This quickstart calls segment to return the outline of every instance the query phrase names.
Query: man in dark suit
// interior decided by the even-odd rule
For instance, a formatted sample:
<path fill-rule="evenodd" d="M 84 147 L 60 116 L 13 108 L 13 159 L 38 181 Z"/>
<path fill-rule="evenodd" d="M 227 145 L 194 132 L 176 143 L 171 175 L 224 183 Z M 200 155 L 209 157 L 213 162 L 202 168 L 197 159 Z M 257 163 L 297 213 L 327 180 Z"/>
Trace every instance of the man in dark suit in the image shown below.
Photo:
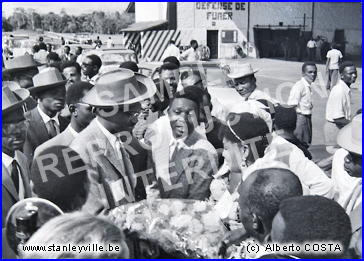
<path fill-rule="evenodd" d="M 193 88 L 187 87 L 181 92 L 176 93 L 170 103 L 168 114 L 172 131 L 172 135 L 164 134 L 162 139 L 152 135 L 147 142 L 152 145 L 152 152 L 149 158 L 149 164 L 154 170 L 154 174 L 149 181 L 154 181 L 150 189 L 158 189 L 161 198 L 176 198 L 204 200 L 209 197 L 210 192 L 209 187 L 212 180 L 212 175 L 217 172 L 217 153 L 215 149 L 209 141 L 195 131 L 195 126 L 198 126 L 199 118 L 199 100 Z"/>
<path fill-rule="evenodd" d="M 98 213 L 104 209 L 108 209 L 140 199 L 139 189 L 145 192 L 140 179 L 138 185 L 136 173 L 146 170 L 146 150 L 142 148 L 137 139 L 130 134 L 138 119 L 141 108 L 140 102 L 153 96 L 156 90 L 155 85 L 152 80 L 143 75 L 135 73 L 127 69 L 118 69 L 118 70 L 106 73 L 99 77 L 95 85 L 85 96 L 82 101 L 95 107 L 96 118 L 83 131 L 79 133 L 77 138 L 72 141 L 70 147 L 78 153 L 86 164 L 90 181 L 91 181 L 89 196 L 82 210 L 93 214 Z"/>
<path fill-rule="evenodd" d="M 65 88 L 66 81 L 59 71 L 55 68 L 52 67 L 45 69 L 33 77 L 34 86 L 29 88 L 28 89 L 38 101 L 38 106 L 24 115 L 30 122 L 27 134 L 27 138 L 24 147 L 24 153 L 27 157 L 29 162 L 32 162 L 34 152 L 37 147 L 46 141 L 52 138 L 65 130 L 69 123 L 67 119 L 59 115 L 59 112 L 64 108 L 66 91 Z"/>
<path fill-rule="evenodd" d="M 87 82 L 76 82 L 69 87 L 66 94 L 66 102 L 70 112 L 71 112 L 71 118 L 70 123 L 64 131 L 58 135 L 38 146 L 34 154 L 34 159 L 41 153 L 48 148 L 55 146 L 69 146 L 73 140 L 82 130 L 88 126 L 95 116 L 92 112 L 92 107 L 88 104 L 82 103 L 81 100 L 93 86 L 93 85 Z"/>
<path fill-rule="evenodd" d="M 4 60 L 4 66 L 2 71 L 3 77 L 3 81 L 12 81 L 18 83 L 21 88 L 28 88 L 34 85 L 33 84 L 32 77 L 39 72 L 37 67 L 43 65 L 39 63 L 34 60 L 33 56 L 28 54 L 24 54 L 26 55 L 19 56 L 9 60 Z M 24 104 L 25 111 L 33 109 L 37 106 L 37 102 L 30 96 Z"/>
<path fill-rule="evenodd" d="M 75 61 L 77 57 L 74 54 L 70 53 L 70 47 L 66 45 L 65 47 L 64 45 L 64 52 L 62 56 L 60 57 L 62 62 L 67 61 Z"/>
<path fill-rule="evenodd" d="M 22 106 L 30 94 L 27 90 L 23 89 L 16 90 L 12 92 L 9 87 L 3 87 L 2 92 L 2 176 L 2 228 L 4 228 L 6 216 L 10 208 L 18 201 L 25 198 L 31 197 L 31 193 L 29 177 L 29 171 L 26 157 L 21 151 L 25 142 L 26 130 L 29 122 L 25 119 Z"/>

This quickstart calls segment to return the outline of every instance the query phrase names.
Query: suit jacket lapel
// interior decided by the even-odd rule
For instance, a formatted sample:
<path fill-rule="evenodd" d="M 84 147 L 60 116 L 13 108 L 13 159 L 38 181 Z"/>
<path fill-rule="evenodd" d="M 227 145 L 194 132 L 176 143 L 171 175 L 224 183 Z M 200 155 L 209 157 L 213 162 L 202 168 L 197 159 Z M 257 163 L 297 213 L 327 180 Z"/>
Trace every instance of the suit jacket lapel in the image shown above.
<path fill-rule="evenodd" d="M 30 124 L 32 124 L 34 129 L 38 135 L 37 136 L 40 140 L 39 139 L 40 143 L 42 143 L 48 140 L 49 140 L 49 135 L 44 122 L 37 108 L 35 108 L 31 113 L 33 120 Z"/>
<path fill-rule="evenodd" d="M 96 141 L 97 139 L 99 147 L 99 148 L 104 150 L 104 154 L 105 158 L 109 161 L 109 163 L 113 165 L 120 174 L 121 176 L 126 177 L 125 172 L 122 161 L 117 156 L 114 149 L 107 138 L 100 129 L 97 124 L 96 121 L 93 121 L 95 131 L 94 136 Z"/>
<path fill-rule="evenodd" d="M 198 134 L 195 132 L 188 136 L 184 142 L 186 144 L 181 148 L 180 148 L 178 152 L 173 159 L 174 166 L 169 169 L 177 173 L 177 175 L 173 177 L 170 177 L 171 183 L 172 185 L 177 184 L 182 175 L 185 171 L 185 170 L 188 166 L 188 162 L 190 161 L 186 160 L 193 154 L 193 149 L 190 147 L 194 144 L 195 144 L 198 139 Z M 174 190 L 170 190 L 166 192 L 166 197 L 168 198 L 171 193 Z"/>
<path fill-rule="evenodd" d="M 16 189 L 10 176 L 10 174 L 4 165 L 3 163 L 2 165 L 2 184 L 9 192 L 14 198 L 17 201 L 19 201 L 19 199 L 18 195 L 16 191 Z"/>
<path fill-rule="evenodd" d="M 69 123 L 68 119 L 63 117 L 59 115 L 58 117 L 60 124 L 60 132 L 62 132 L 66 129 L 69 124 Z"/>
<path fill-rule="evenodd" d="M 25 198 L 30 197 L 31 197 L 31 191 L 30 184 L 29 171 L 27 167 L 28 165 L 26 157 L 22 153 L 18 152 L 17 152 L 19 156 L 18 160 L 21 172 L 21 176 L 23 180 L 23 183 L 25 191 Z"/>

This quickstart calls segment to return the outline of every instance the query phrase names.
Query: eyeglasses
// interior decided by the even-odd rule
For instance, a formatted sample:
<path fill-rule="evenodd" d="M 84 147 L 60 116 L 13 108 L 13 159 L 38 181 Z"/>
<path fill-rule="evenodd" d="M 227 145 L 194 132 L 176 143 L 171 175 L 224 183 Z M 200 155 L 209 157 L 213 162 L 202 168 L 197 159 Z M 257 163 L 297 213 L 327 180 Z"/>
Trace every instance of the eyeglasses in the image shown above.
<path fill-rule="evenodd" d="M 92 107 L 90 104 L 82 103 L 78 103 L 76 104 L 88 107 L 87 109 L 90 109 L 91 111 Z"/>
<path fill-rule="evenodd" d="M 15 133 L 15 129 L 16 130 L 26 131 L 29 126 L 29 122 L 31 122 L 27 119 L 18 123 L 4 123 L 2 124 L 2 128 L 4 133 L 9 135 Z"/>

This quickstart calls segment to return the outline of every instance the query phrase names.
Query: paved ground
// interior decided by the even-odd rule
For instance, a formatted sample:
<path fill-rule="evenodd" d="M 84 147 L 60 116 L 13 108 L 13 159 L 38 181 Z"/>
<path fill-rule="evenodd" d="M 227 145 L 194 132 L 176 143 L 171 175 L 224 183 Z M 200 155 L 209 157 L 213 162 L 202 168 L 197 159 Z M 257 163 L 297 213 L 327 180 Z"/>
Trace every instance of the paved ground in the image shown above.
<path fill-rule="evenodd" d="M 301 78 L 301 72 L 302 62 L 288 61 L 263 58 L 264 59 L 252 59 L 232 60 L 228 60 L 225 62 L 234 62 L 238 61 L 244 63 L 248 62 L 251 63 L 254 69 L 259 69 L 256 75 L 258 89 L 263 90 L 268 90 L 271 96 L 279 100 L 287 101 L 291 86 Z M 324 144 L 324 130 L 326 105 L 328 97 L 325 86 L 327 80 L 327 76 L 325 72 L 325 64 L 318 64 L 318 76 L 315 82 L 317 87 L 314 92 L 313 111 L 313 138 L 312 145 Z M 362 69 L 360 65 L 360 68 L 357 68 L 358 74 L 357 80 L 352 86 L 352 111 L 354 115 L 358 109 L 362 108 Z"/>

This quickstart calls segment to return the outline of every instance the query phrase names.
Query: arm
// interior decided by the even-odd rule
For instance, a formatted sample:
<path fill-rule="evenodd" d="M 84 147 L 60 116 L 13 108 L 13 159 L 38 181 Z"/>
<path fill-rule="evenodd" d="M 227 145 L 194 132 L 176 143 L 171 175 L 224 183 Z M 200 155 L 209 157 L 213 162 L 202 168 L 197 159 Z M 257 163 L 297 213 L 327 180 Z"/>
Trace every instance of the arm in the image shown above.
<path fill-rule="evenodd" d="M 287 103 L 290 106 L 294 106 L 295 108 L 298 104 L 301 98 L 301 94 L 299 86 L 300 82 L 298 82 L 292 87 Z"/>
<path fill-rule="evenodd" d="M 334 122 L 338 125 L 342 127 L 343 127 L 349 123 L 350 123 L 350 121 L 344 117 L 339 118 L 335 119 L 334 118 Z"/>
<path fill-rule="evenodd" d="M 330 71 L 329 70 L 330 59 L 331 58 L 327 57 L 326 66 L 326 72 Z"/>
<path fill-rule="evenodd" d="M 191 48 L 190 48 L 185 51 L 181 53 L 180 58 L 181 62 L 183 60 L 186 60 L 188 56 L 190 51 L 191 51 Z"/>
<path fill-rule="evenodd" d="M 313 162 L 304 156 L 303 152 L 297 148 L 297 150 L 293 150 L 290 156 L 289 162 L 290 170 L 296 174 L 299 178 L 304 188 L 306 186 L 309 190 L 309 195 L 316 195 L 323 196 L 329 198 L 333 198 L 333 183 L 331 179 L 327 177 L 327 175 Z M 304 195 L 308 192 L 304 190 Z"/>
<path fill-rule="evenodd" d="M 340 93 L 339 94 L 335 88 L 331 93 L 329 98 L 330 100 L 330 104 L 332 109 L 332 113 L 333 119 L 335 123 L 342 127 L 346 125 L 351 121 L 347 119 L 345 117 L 345 107 L 344 105 L 345 101 L 343 96 Z"/>

